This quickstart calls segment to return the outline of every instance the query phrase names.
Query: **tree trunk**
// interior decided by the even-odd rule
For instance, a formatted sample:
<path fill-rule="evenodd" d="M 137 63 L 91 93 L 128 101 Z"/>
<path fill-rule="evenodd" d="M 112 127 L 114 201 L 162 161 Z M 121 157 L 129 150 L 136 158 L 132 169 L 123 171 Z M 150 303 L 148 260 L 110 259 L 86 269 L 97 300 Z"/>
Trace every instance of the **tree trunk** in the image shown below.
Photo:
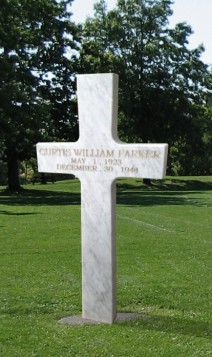
<path fill-rule="evenodd" d="M 151 179 L 145 178 L 143 178 L 143 184 L 148 185 L 146 186 L 151 186 L 152 184 Z"/>
<path fill-rule="evenodd" d="M 19 164 L 17 158 L 11 155 L 12 156 L 8 157 L 7 163 L 8 173 L 8 189 L 13 192 L 15 191 L 19 191 L 21 188 L 20 184 L 19 171 Z"/>
<path fill-rule="evenodd" d="M 44 173 L 41 173 L 41 182 L 42 184 L 46 184 L 47 182 L 46 178 Z"/>

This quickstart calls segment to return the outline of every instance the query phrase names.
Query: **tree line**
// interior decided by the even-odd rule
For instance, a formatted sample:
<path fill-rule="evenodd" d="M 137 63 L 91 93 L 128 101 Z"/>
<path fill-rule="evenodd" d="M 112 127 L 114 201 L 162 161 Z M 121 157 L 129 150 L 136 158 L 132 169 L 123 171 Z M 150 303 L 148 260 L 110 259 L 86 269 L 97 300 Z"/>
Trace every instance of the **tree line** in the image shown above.
<path fill-rule="evenodd" d="M 39 141 L 74 141 L 78 139 L 78 125 L 76 87 L 76 74 L 113 72 L 119 74 L 119 138 L 126 142 L 168 142 L 169 148 L 168 173 L 176 175 L 210 175 L 212 171 L 212 69 L 200 59 L 204 49 L 202 45 L 194 49 L 188 49 L 189 36 L 193 33 L 191 27 L 185 23 L 179 23 L 173 28 L 169 28 L 169 18 L 172 13 L 172 0 L 118 0 L 115 8 L 108 12 L 105 0 L 96 1 L 94 15 L 81 24 L 77 24 L 72 21 L 72 0 L 1 0 L 0 19 L 0 172 L 5 164 L 9 190 L 18 190 L 20 186 L 19 171 L 20 163 L 35 156 L 35 144 Z"/>

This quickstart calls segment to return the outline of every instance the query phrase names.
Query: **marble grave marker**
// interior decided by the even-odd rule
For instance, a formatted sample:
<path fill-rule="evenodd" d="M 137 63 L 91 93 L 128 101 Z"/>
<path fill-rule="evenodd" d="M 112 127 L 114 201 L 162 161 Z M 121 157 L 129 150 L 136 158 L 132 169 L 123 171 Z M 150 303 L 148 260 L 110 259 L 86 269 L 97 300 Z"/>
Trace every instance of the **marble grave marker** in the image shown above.
<path fill-rule="evenodd" d="M 75 174 L 81 181 L 81 223 L 82 245 L 82 318 L 105 323 L 113 323 L 116 317 L 116 254 L 115 231 L 116 178 L 127 177 L 159 179 L 164 177 L 166 168 L 168 144 L 127 144 L 119 141 L 117 133 L 118 95 L 118 75 L 110 74 L 99 74 L 77 75 L 77 83 L 78 105 L 80 136 L 78 142 L 68 143 L 63 142 L 43 143 L 37 143 L 38 172 Z"/>

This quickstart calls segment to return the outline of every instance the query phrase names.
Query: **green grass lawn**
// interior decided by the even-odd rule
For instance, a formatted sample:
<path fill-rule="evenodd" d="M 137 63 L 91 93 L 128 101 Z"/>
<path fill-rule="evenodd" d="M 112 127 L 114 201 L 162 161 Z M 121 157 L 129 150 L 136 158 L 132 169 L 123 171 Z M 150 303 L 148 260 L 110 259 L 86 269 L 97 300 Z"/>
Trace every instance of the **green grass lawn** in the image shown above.
<path fill-rule="evenodd" d="M 81 257 L 80 234 L 80 185 L 78 180 L 73 180 L 44 185 L 27 185 L 20 194 L 9 194 L 1 188 L 0 195 L 0 300 L 0 356 L 5 357 L 53 357 L 77 356 L 82 357 L 115 357 L 119 356 L 134 357 L 163 357 L 180 356 L 199 357 L 212 356 L 211 329 L 211 298 L 212 276 L 211 271 L 212 209 L 212 177 L 179 177 L 154 182 L 151 188 L 142 185 L 140 180 L 117 180 L 117 311 L 122 312 L 136 312 L 142 315 L 136 320 L 118 322 L 112 325 L 67 326 L 58 323 L 58 318 L 81 314 Z"/>

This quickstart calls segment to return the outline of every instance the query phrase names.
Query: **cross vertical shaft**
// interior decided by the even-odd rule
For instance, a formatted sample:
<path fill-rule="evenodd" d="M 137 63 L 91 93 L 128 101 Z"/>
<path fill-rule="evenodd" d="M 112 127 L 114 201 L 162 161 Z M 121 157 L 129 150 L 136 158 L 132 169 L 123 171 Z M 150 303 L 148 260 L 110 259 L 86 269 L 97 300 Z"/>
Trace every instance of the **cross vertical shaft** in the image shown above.
<path fill-rule="evenodd" d="M 116 258 L 115 225 L 115 183 L 108 180 L 97 183 L 93 181 L 82 180 L 81 193 L 82 241 L 82 317 L 88 319 L 109 323 L 113 322 L 116 316 Z M 96 192 L 102 192 L 97 198 Z"/>
<path fill-rule="evenodd" d="M 114 180 L 101 173 L 100 176 L 97 171 L 98 180 L 90 179 L 88 176 L 81 178 L 81 184 L 82 250 L 82 317 L 108 323 L 112 323 L 116 316 L 115 305 L 116 307 L 116 260 L 115 237 L 115 210 L 116 190 Z M 110 74 L 102 77 L 102 81 L 99 81 L 99 75 L 83 76 L 78 76 L 77 81 L 80 131 L 79 144 L 82 140 L 84 146 L 88 148 L 109 148 L 113 140 L 113 136 L 117 138 L 117 133 L 118 91 L 118 76 Z M 101 153 L 96 153 L 97 158 L 92 160 L 96 161 Z M 93 135 L 94 127 L 95 122 L 95 126 L 96 136 Z"/>

